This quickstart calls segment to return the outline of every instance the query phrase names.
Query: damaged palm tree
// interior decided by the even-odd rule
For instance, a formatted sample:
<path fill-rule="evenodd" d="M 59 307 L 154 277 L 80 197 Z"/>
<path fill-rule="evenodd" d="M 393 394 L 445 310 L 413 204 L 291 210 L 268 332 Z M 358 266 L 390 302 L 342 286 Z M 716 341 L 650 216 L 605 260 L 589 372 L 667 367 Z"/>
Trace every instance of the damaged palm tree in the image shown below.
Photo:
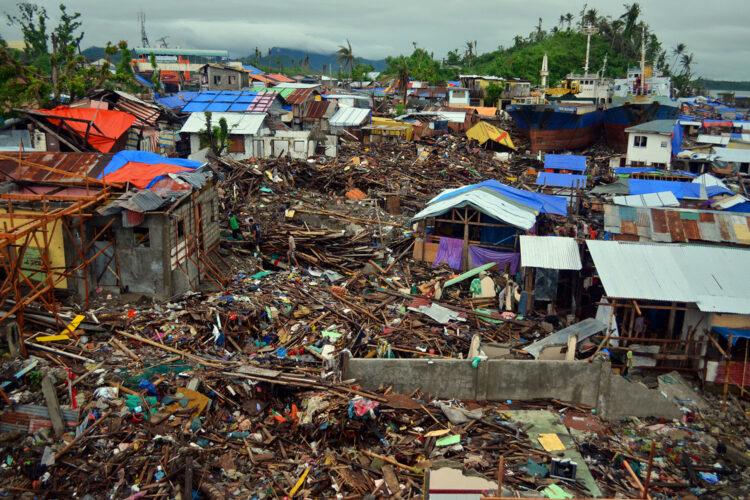
<path fill-rule="evenodd" d="M 218 159 L 227 150 L 229 135 L 229 130 L 227 122 L 224 117 L 220 118 L 217 126 L 212 126 L 212 113 L 208 111 L 204 112 L 206 123 L 206 128 L 198 133 L 200 141 L 200 145 L 201 149 L 205 148 L 209 148 L 208 155 Z"/>

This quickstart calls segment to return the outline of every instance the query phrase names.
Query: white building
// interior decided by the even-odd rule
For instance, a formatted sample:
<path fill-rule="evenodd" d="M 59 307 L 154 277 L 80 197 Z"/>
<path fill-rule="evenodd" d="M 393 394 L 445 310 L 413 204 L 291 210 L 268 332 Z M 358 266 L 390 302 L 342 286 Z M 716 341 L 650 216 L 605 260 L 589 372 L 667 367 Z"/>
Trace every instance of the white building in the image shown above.
<path fill-rule="evenodd" d="M 669 168 L 672 154 L 671 138 L 675 125 L 675 120 L 655 120 L 627 128 L 625 131 L 628 135 L 627 164 L 631 166 L 651 166 L 659 168 Z"/>
<path fill-rule="evenodd" d="M 469 91 L 467 88 L 459 87 L 450 87 L 447 89 L 448 93 L 448 105 L 455 107 L 468 107 L 470 104 Z"/>

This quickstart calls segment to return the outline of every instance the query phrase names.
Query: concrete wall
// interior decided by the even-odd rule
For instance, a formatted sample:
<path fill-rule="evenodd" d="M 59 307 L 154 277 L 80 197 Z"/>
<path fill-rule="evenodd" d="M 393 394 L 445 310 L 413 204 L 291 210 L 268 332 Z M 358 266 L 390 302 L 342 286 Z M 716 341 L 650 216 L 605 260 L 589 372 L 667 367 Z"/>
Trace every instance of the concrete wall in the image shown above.
<path fill-rule="evenodd" d="M 344 379 L 357 379 L 365 389 L 375 389 L 392 385 L 395 392 L 410 392 L 419 388 L 435 397 L 493 401 L 524 400 L 539 398 L 555 398 L 575 404 L 583 404 L 596 408 L 599 415 L 608 419 L 617 419 L 629 416 L 678 418 L 681 414 L 677 406 L 662 396 L 659 391 L 647 389 L 643 384 L 629 382 L 613 372 L 609 363 L 592 363 L 580 361 L 560 361 L 492 360 L 481 362 L 478 368 L 473 368 L 469 360 L 387 359 L 350 359 L 345 364 Z"/>
<path fill-rule="evenodd" d="M 217 68 L 208 66 L 201 69 L 201 83 L 207 85 L 209 90 L 231 90 L 238 91 L 249 86 L 249 80 L 246 72 L 231 69 Z"/>
<path fill-rule="evenodd" d="M 627 161 L 629 165 L 635 162 L 641 162 L 649 166 L 655 163 L 663 164 L 665 166 L 669 165 L 671 158 L 671 148 L 670 137 L 658 134 L 644 133 L 634 133 L 628 133 Z M 636 136 L 642 137 L 646 137 L 646 147 L 637 147 L 634 145 Z"/>

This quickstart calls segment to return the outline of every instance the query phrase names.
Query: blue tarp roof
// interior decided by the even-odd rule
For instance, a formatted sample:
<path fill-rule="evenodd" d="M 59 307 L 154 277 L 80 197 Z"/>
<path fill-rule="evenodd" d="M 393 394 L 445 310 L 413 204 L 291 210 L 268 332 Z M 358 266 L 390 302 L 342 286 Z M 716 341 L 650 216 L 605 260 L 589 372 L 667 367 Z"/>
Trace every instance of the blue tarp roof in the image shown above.
<path fill-rule="evenodd" d="M 615 173 L 619 175 L 632 174 L 637 173 L 658 172 L 659 170 L 655 168 L 651 167 L 615 167 Z"/>
<path fill-rule="evenodd" d="M 728 339 L 732 336 L 733 338 L 733 344 L 734 346 L 739 338 L 750 339 L 750 330 L 746 329 L 736 329 L 732 328 L 724 327 L 713 326 L 712 329 L 724 337 Z"/>
<path fill-rule="evenodd" d="M 199 93 L 196 91 L 183 91 L 172 95 L 162 96 L 155 96 L 155 101 L 162 105 L 172 109 L 182 108 L 185 104 L 193 99 Z"/>
<path fill-rule="evenodd" d="M 503 184 L 495 180 L 488 180 L 480 183 L 460 188 L 440 196 L 433 201 L 438 201 L 473 189 L 482 188 L 489 188 L 498 192 L 502 195 L 534 210 L 540 213 L 547 213 L 565 216 L 567 215 L 567 201 L 564 197 L 541 194 L 514 188 Z"/>
<path fill-rule="evenodd" d="M 572 155 L 546 154 L 544 160 L 544 168 L 551 169 L 560 169 L 584 172 L 586 169 L 586 156 Z"/>
<path fill-rule="evenodd" d="M 629 181 L 630 195 L 634 195 L 656 193 L 671 191 L 677 199 L 690 198 L 700 198 L 700 184 L 690 182 L 668 181 L 658 180 L 634 179 L 630 178 Z"/>
<path fill-rule="evenodd" d="M 99 179 L 124 167 L 130 162 L 148 164 L 148 165 L 163 164 L 176 165 L 174 166 L 183 167 L 185 171 L 194 170 L 202 166 L 202 162 L 186 159 L 164 157 L 155 153 L 142 151 L 123 150 L 115 154 L 112 159 L 105 167 L 98 177 Z M 152 178 L 146 187 L 146 189 L 150 187 L 156 182 L 166 176 L 162 175 Z"/>
<path fill-rule="evenodd" d="M 244 64 L 242 65 L 243 69 L 244 69 L 252 74 L 261 74 L 264 72 L 263 71 L 251 65 Z"/>
<path fill-rule="evenodd" d="M 259 95 L 258 91 L 203 91 L 194 96 L 195 97 L 182 108 L 182 112 L 201 112 L 205 111 L 226 112 L 243 112 L 248 111 L 252 104 Z M 259 93 L 265 96 L 266 92 Z"/>
<path fill-rule="evenodd" d="M 148 86 L 153 88 L 154 84 L 140 75 L 135 74 L 137 75 L 135 75 L 136 80 L 137 80 L 143 84 Z"/>
<path fill-rule="evenodd" d="M 565 174 L 560 173 L 540 172 L 535 183 L 538 185 L 543 185 L 561 187 L 566 187 L 585 188 L 587 179 L 585 175 Z"/>

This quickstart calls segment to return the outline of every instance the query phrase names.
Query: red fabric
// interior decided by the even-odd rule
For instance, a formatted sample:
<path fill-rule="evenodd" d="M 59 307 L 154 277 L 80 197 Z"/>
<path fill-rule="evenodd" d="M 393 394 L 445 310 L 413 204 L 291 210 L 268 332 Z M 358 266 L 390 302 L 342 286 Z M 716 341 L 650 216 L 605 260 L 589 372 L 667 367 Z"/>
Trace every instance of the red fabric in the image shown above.
<path fill-rule="evenodd" d="M 192 170 L 181 166 L 163 163 L 150 164 L 135 162 L 129 162 L 114 172 L 105 175 L 103 179 L 108 182 L 119 183 L 125 183 L 129 181 L 130 184 L 140 189 L 145 189 L 155 177 L 171 173 L 178 173 Z"/>
<path fill-rule="evenodd" d="M 53 116 L 85 120 L 93 123 L 89 131 L 88 142 L 94 148 L 105 153 L 110 152 L 116 140 L 132 126 L 136 119 L 133 115 L 121 111 L 86 108 L 70 108 L 66 106 L 60 106 L 51 110 L 38 110 L 41 112 Z M 68 120 L 64 122 L 81 137 L 85 137 L 88 123 Z M 57 127 L 61 120 L 48 117 L 49 122 Z M 94 128 L 94 124 L 98 129 Z"/>

